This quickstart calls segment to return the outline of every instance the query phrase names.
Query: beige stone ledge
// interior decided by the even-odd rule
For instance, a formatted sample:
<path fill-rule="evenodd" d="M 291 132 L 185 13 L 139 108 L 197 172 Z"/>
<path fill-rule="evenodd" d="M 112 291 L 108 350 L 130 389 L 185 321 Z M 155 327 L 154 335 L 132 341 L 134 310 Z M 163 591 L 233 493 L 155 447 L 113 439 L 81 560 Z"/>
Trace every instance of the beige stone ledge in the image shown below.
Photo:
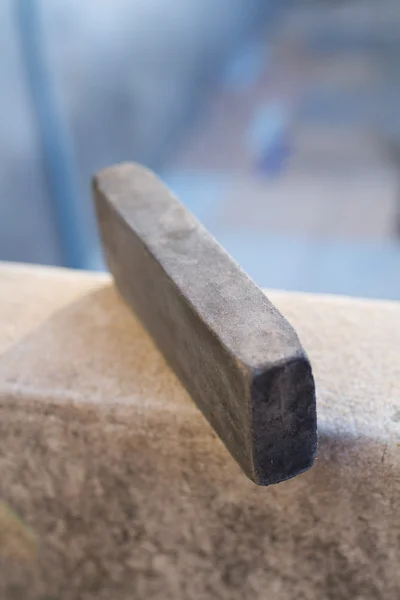
<path fill-rule="evenodd" d="M 277 292 L 267 294 L 296 328 L 312 360 L 317 386 L 320 441 L 319 459 L 309 472 L 277 486 L 261 489 L 247 480 L 172 374 L 144 331 L 116 294 L 109 277 L 57 269 L 2 264 L 0 274 L 0 598 L 80 599 L 113 600 L 127 599 L 320 600 L 398 600 L 400 592 L 400 304 Z"/>

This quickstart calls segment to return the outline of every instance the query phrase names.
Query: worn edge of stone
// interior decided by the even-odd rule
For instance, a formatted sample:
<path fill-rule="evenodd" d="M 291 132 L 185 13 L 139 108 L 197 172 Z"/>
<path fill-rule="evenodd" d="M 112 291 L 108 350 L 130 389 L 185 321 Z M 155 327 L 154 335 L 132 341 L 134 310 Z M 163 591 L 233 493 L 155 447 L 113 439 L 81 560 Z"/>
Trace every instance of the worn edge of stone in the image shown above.
<path fill-rule="evenodd" d="M 152 171 L 134 163 L 125 163 L 101 170 L 93 179 L 93 189 L 97 213 L 100 224 L 99 206 L 104 203 L 111 210 L 121 226 L 129 228 L 148 256 L 160 268 L 175 287 L 177 294 L 189 307 L 210 333 L 234 360 L 248 382 L 249 390 L 249 397 L 244 399 L 247 406 L 248 422 L 245 426 L 251 451 L 251 467 L 247 468 L 235 455 L 227 442 L 220 436 L 249 478 L 259 485 L 267 485 L 291 478 L 309 469 L 314 463 L 317 453 L 316 406 L 314 382 L 310 363 L 294 329 L 251 279 Z M 140 226 L 132 222 L 132 215 L 121 207 L 118 196 L 122 194 L 131 202 L 135 195 L 134 185 L 128 185 L 141 178 L 147 179 L 154 188 L 156 196 L 163 195 L 178 208 L 186 223 L 202 238 L 213 245 L 221 257 L 230 263 L 252 292 L 257 294 L 268 318 L 277 320 L 282 334 L 289 335 L 289 343 L 284 346 L 287 353 L 282 357 L 254 363 L 246 357 L 239 357 L 237 349 L 233 349 L 224 337 L 195 303 L 192 299 L 183 293 L 174 277 L 168 271 L 168 266 L 146 241 L 140 231 Z M 265 429 L 271 430 L 272 425 L 264 399 L 276 395 L 279 386 L 287 387 L 291 385 L 296 387 L 295 402 L 303 402 L 308 406 L 307 415 L 309 428 L 300 435 L 290 428 L 290 423 L 283 428 L 283 436 L 274 452 L 265 446 Z M 294 465 L 282 475 L 273 477 L 270 473 L 266 474 L 266 464 L 287 458 L 289 451 L 293 457 L 301 457 L 300 464 Z M 123 299 L 132 307 L 114 275 L 114 280 Z M 208 414 L 188 390 L 196 404 L 213 426 Z M 282 417 L 291 413 L 282 405 L 282 396 L 279 400 Z M 159 341 L 152 336 L 157 346 Z M 168 363 L 170 358 L 163 353 Z M 140 314 L 139 318 L 147 328 Z M 294 414 L 297 404 L 291 414 Z"/>

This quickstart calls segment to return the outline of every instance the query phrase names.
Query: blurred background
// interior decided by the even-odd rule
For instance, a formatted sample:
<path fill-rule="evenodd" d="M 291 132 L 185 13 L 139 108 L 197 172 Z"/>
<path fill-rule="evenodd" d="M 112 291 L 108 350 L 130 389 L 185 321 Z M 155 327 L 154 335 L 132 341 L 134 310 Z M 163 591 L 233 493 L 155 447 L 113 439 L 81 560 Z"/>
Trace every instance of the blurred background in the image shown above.
<path fill-rule="evenodd" d="M 94 172 L 117 161 L 136 160 L 154 169 L 262 287 L 400 299 L 400 4 L 398 0 L 72 0 L 2 0 L 0 8 L 0 259 L 67 266 L 85 269 L 104 269 L 91 201 L 90 180 Z"/>

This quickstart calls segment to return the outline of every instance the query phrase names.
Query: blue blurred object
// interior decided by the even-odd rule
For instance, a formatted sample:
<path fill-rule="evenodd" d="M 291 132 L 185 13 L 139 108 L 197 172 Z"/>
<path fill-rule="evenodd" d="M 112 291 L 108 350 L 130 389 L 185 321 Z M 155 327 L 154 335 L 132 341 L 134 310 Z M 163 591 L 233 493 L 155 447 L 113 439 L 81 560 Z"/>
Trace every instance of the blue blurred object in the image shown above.
<path fill-rule="evenodd" d="M 254 116 L 247 134 L 247 144 L 252 155 L 258 155 L 267 149 L 274 146 L 281 137 L 285 130 L 288 122 L 288 116 L 282 106 L 268 104 L 263 106 Z"/>
<path fill-rule="evenodd" d="M 285 165 L 291 154 L 291 147 L 289 141 L 285 136 L 282 136 L 278 139 L 261 154 L 257 161 L 257 171 L 261 174 L 272 178 L 282 173 L 284 169 Z"/>
<path fill-rule="evenodd" d="M 289 137 L 287 132 L 289 119 L 284 107 L 275 105 L 265 105 L 255 115 L 247 133 L 247 144 L 250 154 L 254 159 L 256 171 L 265 176 L 269 177 L 273 177 L 282 172 L 284 165 L 290 154 L 290 148 Z"/>
<path fill-rule="evenodd" d="M 42 143 L 46 169 L 50 185 L 64 265 L 73 268 L 90 268 L 90 248 L 95 241 L 88 239 L 88 233 L 82 213 L 86 210 L 79 200 L 76 169 L 71 141 L 61 113 L 56 94 L 51 70 L 48 64 L 43 31 L 37 0 L 14 0 L 15 19 L 18 30 L 22 53 L 33 109 L 37 117 L 40 138 Z"/>

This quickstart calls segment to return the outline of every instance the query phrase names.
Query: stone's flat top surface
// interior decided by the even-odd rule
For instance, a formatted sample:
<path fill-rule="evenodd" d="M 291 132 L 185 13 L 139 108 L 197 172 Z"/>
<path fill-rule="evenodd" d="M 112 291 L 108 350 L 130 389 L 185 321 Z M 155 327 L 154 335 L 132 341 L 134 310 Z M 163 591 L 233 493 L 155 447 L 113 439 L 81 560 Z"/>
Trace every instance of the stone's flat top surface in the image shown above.
<path fill-rule="evenodd" d="M 213 331 L 220 341 L 244 363 L 243 368 L 260 369 L 267 363 L 280 362 L 302 354 L 296 333 L 256 285 L 190 212 L 175 197 L 158 177 L 145 167 L 132 163 L 126 163 L 104 169 L 94 177 L 94 186 L 99 198 L 97 204 L 112 206 L 120 218 L 139 239 L 146 252 L 152 256 L 176 285 L 176 295 L 181 290 L 187 303 L 205 324 Z M 123 238 L 121 225 L 118 230 L 110 224 L 111 218 L 104 218 L 104 229 L 119 232 L 121 248 L 119 252 L 114 251 L 122 262 L 122 255 L 127 252 L 129 238 Z M 114 236 L 106 236 L 106 246 L 119 246 Z M 247 312 L 245 319 L 243 313 L 244 307 Z"/>
<path fill-rule="evenodd" d="M 0 598 L 165 599 L 265 599 L 267 595 L 282 600 L 347 600 L 351 598 L 396 600 L 400 595 L 400 304 L 271 292 L 269 297 L 296 328 L 314 367 L 319 415 L 320 448 L 318 460 L 309 472 L 277 486 L 262 489 L 249 482 L 165 364 L 145 332 L 116 295 L 108 276 L 3 264 L 0 269 L 0 499 Z"/>

